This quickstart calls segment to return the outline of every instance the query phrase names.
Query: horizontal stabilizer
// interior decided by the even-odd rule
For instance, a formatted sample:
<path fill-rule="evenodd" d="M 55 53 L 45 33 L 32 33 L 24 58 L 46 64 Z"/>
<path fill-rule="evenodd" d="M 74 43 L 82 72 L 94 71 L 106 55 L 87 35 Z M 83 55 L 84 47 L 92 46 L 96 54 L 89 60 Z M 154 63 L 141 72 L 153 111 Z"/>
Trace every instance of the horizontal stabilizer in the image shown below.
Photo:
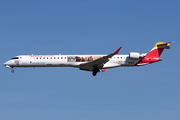
<path fill-rule="evenodd" d="M 157 42 L 153 48 L 161 48 L 170 49 L 170 47 L 169 47 L 171 43 L 172 43 L 176 42 L 174 41 L 170 42 L 166 42 L 168 43 L 162 42 Z"/>

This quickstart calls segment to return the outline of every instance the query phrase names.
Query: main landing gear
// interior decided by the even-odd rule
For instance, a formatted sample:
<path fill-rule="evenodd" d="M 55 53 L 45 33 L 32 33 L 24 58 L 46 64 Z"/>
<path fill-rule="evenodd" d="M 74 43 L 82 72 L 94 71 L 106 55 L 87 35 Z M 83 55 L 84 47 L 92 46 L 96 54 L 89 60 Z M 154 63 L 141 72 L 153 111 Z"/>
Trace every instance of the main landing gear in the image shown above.
<path fill-rule="evenodd" d="M 98 67 L 94 67 L 93 70 L 93 71 L 92 75 L 95 76 L 97 76 L 95 75 L 99 72 L 99 68 Z"/>

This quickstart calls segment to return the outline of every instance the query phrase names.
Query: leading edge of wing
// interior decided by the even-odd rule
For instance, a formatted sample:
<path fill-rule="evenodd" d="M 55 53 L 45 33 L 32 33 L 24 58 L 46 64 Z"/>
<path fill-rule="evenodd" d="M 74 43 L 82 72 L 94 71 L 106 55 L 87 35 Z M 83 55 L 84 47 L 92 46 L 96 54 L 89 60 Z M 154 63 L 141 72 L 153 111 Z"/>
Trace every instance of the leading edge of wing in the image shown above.
<path fill-rule="evenodd" d="M 90 62 L 79 65 L 82 66 L 80 68 L 88 70 L 91 70 L 95 67 L 93 66 L 99 67 L 100 70 L 106 62 L 107 63 L 109 60 L 108 58 L 110 58 L 119 53 L 119 52 L 122 47 L 120 47 L 120 48 L 115 51 L 115 52 L 110 54 L 106 56 L 103 56 L 103 57 Z"/>

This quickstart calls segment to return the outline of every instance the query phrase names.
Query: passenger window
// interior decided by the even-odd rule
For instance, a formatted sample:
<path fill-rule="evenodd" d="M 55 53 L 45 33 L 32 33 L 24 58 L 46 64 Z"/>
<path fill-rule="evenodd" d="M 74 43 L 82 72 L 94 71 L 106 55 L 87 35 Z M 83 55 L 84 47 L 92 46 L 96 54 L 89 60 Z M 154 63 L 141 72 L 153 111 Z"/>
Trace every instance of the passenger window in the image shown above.
<path fill-rule="evenodd" d="M 41 60 L 41 57 L 40 58 Z"/>
<path fill-rule="evenodd" d="M 49 58 L 52 59 L 52 57 Z"/>
<path fill-rule="evenodd" d="M 59 57 L 56 58 L 59 59 Z"/>
<path fill-rule="evenodd" d="M 56 59 L 56 57 L 53 58 Z"/>
<path fill-rule="evenodd" d="M 65 58 L 66 60 L 66 57 Z"/>
<path fill-rule="evenodd" d="M 48 60 L 48 57 L 47 58 Z"/>
<path fill-rule="evenodd" d="M 60 58 L 63 59 L 63 57 Z"/>
<path fill-rule="evenodd" d="M 39 57 L 35 58 L 38 59 L 38 58 Z"/>
<path fill-rule="evenodd" d="M 45 57 L 42 58 L 45 59 Z"/>

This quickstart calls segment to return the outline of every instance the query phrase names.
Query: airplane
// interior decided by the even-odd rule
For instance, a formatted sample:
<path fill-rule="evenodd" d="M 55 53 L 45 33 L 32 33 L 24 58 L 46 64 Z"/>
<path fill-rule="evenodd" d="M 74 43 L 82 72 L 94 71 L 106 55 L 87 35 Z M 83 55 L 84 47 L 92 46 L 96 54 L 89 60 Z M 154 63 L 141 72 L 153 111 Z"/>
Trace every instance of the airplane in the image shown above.
<path fill-rule="evenodd" d="M 121 67 L 137 66 L 141 66 L 149 64 L 163 60 L 160 56 L 164 49 L 170 49 L 169 45 L 174 42 L 166 42 L 168 43 L 162 42 L 157 42 L 151 50 L 147 53 L 141 54 L 137 52 L 131 52 L 127 55 L 118 55 L 119 52 L 122 47 L 121 47 L 114 52 L 108 55 L 60 55 L 62 54 L 56 55 L 19 55 L 14 57 L 8 61 L 4 63 L 4 66 L 6 66 L 6 68 L 12 68 L 11 72 L 13 73 L 14 71 L 13 67 L 73 67 L 81 69 L 79 70 L 92 71 L 92 75 L 95 76 L 99 72 L 106 72 L 106 70 L 110 68 Z"/>

